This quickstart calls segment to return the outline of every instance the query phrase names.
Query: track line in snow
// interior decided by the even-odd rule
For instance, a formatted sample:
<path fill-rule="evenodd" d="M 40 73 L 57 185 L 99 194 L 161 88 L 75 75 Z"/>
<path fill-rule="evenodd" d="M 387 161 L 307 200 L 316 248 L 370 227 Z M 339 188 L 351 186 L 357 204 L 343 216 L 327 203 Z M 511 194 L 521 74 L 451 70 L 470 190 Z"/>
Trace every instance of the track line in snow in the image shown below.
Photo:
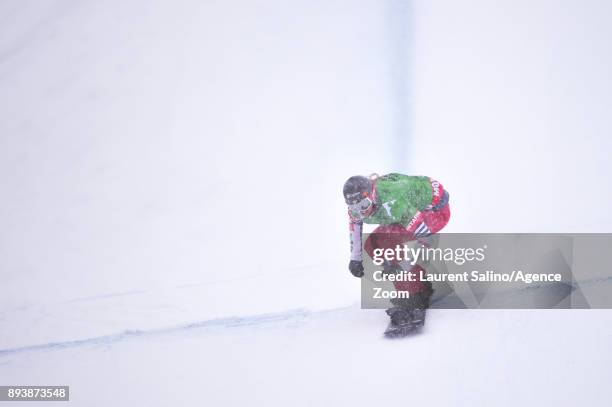
<path fill-rule="evenodd" d="M 295 309 L 282 312 L 260 314 L 248 316 L 237 316 L 199 321 L 165 328 L 147 330 L 129 329 L 119 333 L 88 338 L 44 343 L 42 344 L 19 347 L 0 349 L 0 357 L 20 353 L 43 351 L 50 351 L 85 346 L 107 345 L 132 339 L 151 336 L 164 335 L 191 330 L 204 330 L 218 328 L 238 328 L 248 326 L 258 326 L 292 322 L 302 322 L 309 318 L 344 311 L 352 307 L 343 307 L 334 309 L 314 311 L 303 309 Z"/>

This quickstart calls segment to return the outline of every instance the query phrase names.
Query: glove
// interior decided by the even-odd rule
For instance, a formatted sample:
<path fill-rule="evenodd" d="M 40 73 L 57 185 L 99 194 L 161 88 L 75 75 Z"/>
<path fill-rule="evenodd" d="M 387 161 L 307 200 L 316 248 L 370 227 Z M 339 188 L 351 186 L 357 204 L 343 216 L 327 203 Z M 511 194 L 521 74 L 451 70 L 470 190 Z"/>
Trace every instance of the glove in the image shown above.
<path fill-rule="evenodd" d="M 356 277 L 361 278 L 364 274 L 364 269 L 362 261 L 356 260 L 351 260 L 349 264 L 349 269 L 352 274 Z"/>

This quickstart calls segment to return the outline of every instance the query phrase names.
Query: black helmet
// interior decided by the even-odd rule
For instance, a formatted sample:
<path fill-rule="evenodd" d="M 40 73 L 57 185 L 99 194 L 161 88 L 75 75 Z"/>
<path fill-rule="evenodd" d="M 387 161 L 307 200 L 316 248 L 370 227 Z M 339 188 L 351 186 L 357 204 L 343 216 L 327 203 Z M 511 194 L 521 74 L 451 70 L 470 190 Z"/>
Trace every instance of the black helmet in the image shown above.
<path fill-rule="evenodd" d="M 345 183 L 343 189 L 343 193 L 345 200 L 346 204 L 354 204 L 358 202 L 367 196 L 371 192 L 372 188 L 372 184 L 370 180 L 366 177 L 362 176 L 351 176 Z"/>

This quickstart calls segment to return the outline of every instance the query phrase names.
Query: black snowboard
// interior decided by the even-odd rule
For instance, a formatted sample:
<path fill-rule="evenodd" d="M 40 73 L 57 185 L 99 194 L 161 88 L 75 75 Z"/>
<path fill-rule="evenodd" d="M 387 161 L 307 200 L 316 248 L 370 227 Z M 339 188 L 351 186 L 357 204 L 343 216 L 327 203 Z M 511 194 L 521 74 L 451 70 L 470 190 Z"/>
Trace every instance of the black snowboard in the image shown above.
<path fill-rule="evenodd" d="M 397 307 L 387 310 L 387 314 L 391 317 L 391 321 L 384 333 L 385 337 L 390 338 L 399 338 L 415 334 L 421 331 L 425 323 L 426 309 L 415 309 L 409 310 Z"/>

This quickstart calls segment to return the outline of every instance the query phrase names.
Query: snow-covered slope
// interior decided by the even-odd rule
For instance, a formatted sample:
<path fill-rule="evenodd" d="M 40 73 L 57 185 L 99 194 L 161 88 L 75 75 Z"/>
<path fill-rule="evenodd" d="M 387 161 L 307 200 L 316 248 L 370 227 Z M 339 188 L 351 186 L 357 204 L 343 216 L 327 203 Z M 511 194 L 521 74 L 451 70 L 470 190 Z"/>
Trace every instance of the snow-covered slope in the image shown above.
<path fill-rule="evenodd" d="M 492 221 L 503 209 L 521 211 L 511 198 L 487 206 L 488 188 L 468 188 L 493 174 L 477 171 L 478 157 L 508 157 L 508 151 L 475 142 L 463 150 L 456 135 L 473 134 L 467 125 L 458 133 L 433 110 L 474 109 L 474 101 L 442 98 L 438 80 L 451 77 L 429 69 L 448 48 L 431 34 L 445 9 L 443 4 L 416 7 L 418 43 L 411 30 L 409 1 L 237 1 L 6 0 L 0 4 L 0 384 L 70 384 L 72 405 L 375 405 L 391 403 L 437 405 L 606 405 L 609 399 L 611 314 L 605 311 L 474 311 L 432 310 L 424 334 L 396 342 L 380 337 L 387 321 L 383 311 L 362 311 L 346 305 L 356 302 L 360 285 L 346 270 L 347 241 L 345 211 L 339 189 L 346 176 L 370 171 L 409 170 L 436 176 L 451 190 L 455 231 L 479 224 L 467 214 L 477 213 Z M 533 229 L 551 223 L 532 209 L 521 219 Z M 573 169 L 605 170 L 600 149 L 595 164 L 572 163 Z M 420 84 L 412 100 L 406 89 L 415 71 Z M 564 196 L 560 212 L 577 207 L 572 194 Z M 598 131 L 580 151 L 599 146 Z M 408 59 L 414 47 L 419 60 L 416 72 Z M 540 168 L 533 159 L 521 168 L 527 173 Z M 496 231 L 507 223 L 485 225 Z M 458 6 L 468 17 L 471 7 Z M 456 60 L 437 68 L 451 69 Z"/>
<path fill-rule="evenodd" d="M 597 0 L 587 0 L 579 2 L 547 0 L 432 0 L 414 2 L 411 24 L 414 37 L 412 75 L 413 95 L 411 158 L 413 169 L 437 176 L 450 190 L 456 215 L 452 227 L 459 231 L 500 232 L 579 232 L 603 233 L 612 231 L 612 213 L 596 205 L 590 210 L 586 201 L 609 202 L 612 198 L 612 184 L 609 179 L 612 167 L 608 152 L 612 150 L 612 123 L 608 113 L 612 108 L 612 81 L 608 78 L 612 67 L 612 29 L 608 21 L 612 12 L 612 2 Z M 485 196 L 482 191 L 495 191 Z"/>
<path fill-rule="evenodd" d="M 352 303 L 357 282 L 346 283 L 346 220 L 340 190 L 343 180 L 354 172 L 389 170 L 396 109 L 394 101 L 396 79 L 389 76 L 396 59 L 391 28 L 398 20 L 390 6 L 375 1 L 223 2 L 189 0 L 133 2 L 94 0 L 22 0 L 0 2 L 0 232 L 0 310 L 3 314 L 31 309 L 39 324 L 26 323 L 31 333 L 24 336 L 3 328 L 2 345 L 37 342 L 36 330 L 57 336 L 64 329 L 45 316 L 46 310 L 88 304 L 88 298 L 135 298 L 135 304 L 103 307 L 96 314 L 102 323 L 118 321 L 144 298 L 127 293 L 170 292 L 167 303 L 150 294 L 151 307 L 175 308 L 178 323 L 186 312 L 206 317 L 265 312 L 311 305 L 315 286 L 321 308 Z M 171 322 L 160 314 L 159 321 Z"/>
<path fill-rule="evenodd" d="M 459 405 L 488 406 L 546 405 L 557 406 L 607 406 L 612 395 L 609 383 L 612 358 L 608 345 L 612 339 L 612 313 L 599 310 L 547 310 L 535 311 L 431 310 L 426 330 L 421 335 L 407 339 L 389 341 L 380 336 L 386 322 L 381 311 L 364 311 L 354 307 L 314 313 L 298 311 L 238 320 L 233 319 L 157 332 L 132 333 L 84 342 L 0 355 L 0 378 L 4 384 L 37 383 L 71 384 L 71 404 L 93 406 L 122 405 L 256 405 L 337 406 L 416 405 L 439 406 Z"/>

